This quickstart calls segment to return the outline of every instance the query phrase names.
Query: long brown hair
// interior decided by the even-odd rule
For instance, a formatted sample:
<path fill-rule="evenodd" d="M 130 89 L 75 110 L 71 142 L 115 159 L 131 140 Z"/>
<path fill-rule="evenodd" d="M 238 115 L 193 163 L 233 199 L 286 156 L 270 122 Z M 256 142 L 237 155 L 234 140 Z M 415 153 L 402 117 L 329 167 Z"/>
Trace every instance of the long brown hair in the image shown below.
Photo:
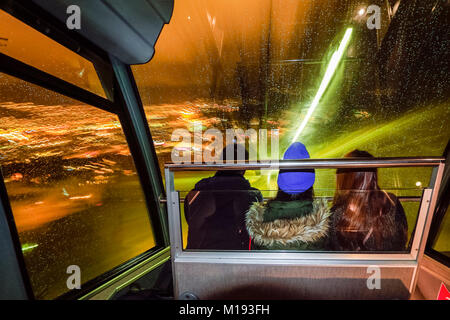
<path fill-rule="evenodd" d="M 381 247 L 383 241 L 386 236 L 386 229 L 383 225 L 389 217 L 388 212 L 396 205 L 386 192 L 382 191 L 378 185 L 378 177 L 376 168 L 359 168 L 357 169 L 338 169 L 336 181 L 337 186 L 333 204 L 334 209 L 340 213 L 333 226 L 337 232 L 360 232 L 365 233 L 368 237 L 373 236 L 377 247 Z M 358 158 L 374 158 L 371 154 L 365 151 L 355 150 L 345 155 L 345 157 Z"/>

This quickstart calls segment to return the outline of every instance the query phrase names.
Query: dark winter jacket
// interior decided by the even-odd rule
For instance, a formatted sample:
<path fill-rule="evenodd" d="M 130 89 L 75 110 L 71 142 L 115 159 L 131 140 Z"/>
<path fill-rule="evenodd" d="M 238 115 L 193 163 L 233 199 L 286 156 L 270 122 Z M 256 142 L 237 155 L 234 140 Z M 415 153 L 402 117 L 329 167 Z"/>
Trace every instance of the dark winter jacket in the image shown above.
<path fill-rule="evenodd" d="M 187 249 L 243 250 L 248 250 L 249 237 L 245 227 L 245 213 L 253 202 L 262 201 L 262 196 L 259 190 L 251 187 L 249 182 L 240 174 L 224 173 L 218 172 L 215 176 L 201 180 L 195 186 L 194 190 L 190 191 L 186 197 L 184 204 L 186 220 L 188 224 L 188 238 Z"/>
<path fill-rule="evenodd" d="M 254 203 L 250 208 L 246 215 L 246 222 L 247 230 L 252 239 L 252 249 L 261 250 L 324 250 L 328 234 L 330 213 L 326 201 L 317 198 L 314 202 L 302 200 L 290 201 L 272 201 L 265 205 L 258 203 Z"/>
<path fill-rule="evenodd" d="M 328 246 L 330 250 L 351 251 L 402 251 L 406 249 L 407 235 L 408 227 L 405 213 L 400 201 L 391 193 L 387 194 L 394 204 L 389 212 L 381 216 L 383 228 L 382 231 L 382 239 L 381 244 L 377 244 L 373 235 L 373 229 L 356 231 L 351 232 L 336 230 L 336 224 L 341 218 L 344 211 L 340 208 L 336 207 L 332 207 L 332 212 L 330 236 Z"/>

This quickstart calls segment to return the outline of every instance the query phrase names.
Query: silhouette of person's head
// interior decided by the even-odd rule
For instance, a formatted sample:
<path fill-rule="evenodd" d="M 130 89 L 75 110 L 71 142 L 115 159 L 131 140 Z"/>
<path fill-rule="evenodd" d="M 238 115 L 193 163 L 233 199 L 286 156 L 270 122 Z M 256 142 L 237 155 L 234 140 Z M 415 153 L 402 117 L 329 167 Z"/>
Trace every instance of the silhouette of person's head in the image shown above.
<path fill-rule="evenodd" d="M 236 143 L 232 143 L 227 145 L 222 151 L 219 157 L 223 164 L 230 163 L 235 163 L 239 161 L 249 161 L 249 154 L 244 145 Z M 218 170 L 216 175 L 224 176 L 241 175 L 245 175 L 245 170 Z"/>

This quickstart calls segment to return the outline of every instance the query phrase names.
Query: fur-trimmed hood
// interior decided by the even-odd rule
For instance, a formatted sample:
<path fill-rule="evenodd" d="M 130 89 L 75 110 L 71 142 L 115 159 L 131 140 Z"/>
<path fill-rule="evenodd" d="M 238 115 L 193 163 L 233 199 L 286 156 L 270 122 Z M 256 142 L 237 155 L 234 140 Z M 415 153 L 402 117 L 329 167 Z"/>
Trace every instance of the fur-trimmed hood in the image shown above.
<path fill-rule="evenodd" d="M 307 215 L 301 216 L 291 219 L 278 219 L 271 221 L 265 222 L 264 218 L 267 208 L 267 206 L 257 202 L 254 202 L 246 214 L 246 225 L 249 234 L 255 244 L 262 247 L 294 247 L 300 245 L 314 243 L 323 240 L 328 236 L 330 211 L 325 200 L 321 199 L 316 199 L 313 203 L 313 209 L 311 213 Z"/>

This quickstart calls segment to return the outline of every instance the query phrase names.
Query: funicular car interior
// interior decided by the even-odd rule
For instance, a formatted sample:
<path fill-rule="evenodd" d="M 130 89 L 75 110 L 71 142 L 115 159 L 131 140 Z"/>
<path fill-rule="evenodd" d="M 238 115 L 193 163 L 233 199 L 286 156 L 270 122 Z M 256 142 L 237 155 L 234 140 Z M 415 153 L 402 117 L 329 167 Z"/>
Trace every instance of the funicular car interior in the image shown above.
<path fill-rule="evenodd" d="M 450 187 L 450 129 L 449 32 L 450 4 L 442 0 L 370 0 L 289 1 L 275 0 L 143 0 L 127 1 L 105 0 L 0 0 L 0 299 L 93 299 L 130 300 L 167 299 L 436 299 L 443 285 L 450 288 L 450 224 L 448 214 Z M 250 183 L 261 191 L 265 203 L 276 195 L 278 170 L 315 170 L 314 197 L 331 206 L 334 199 L 337 169 L 378 169 L 380 188 L 396 196 L 404 208 L 408 226 L 406 247 L 402 251 L 187 250 L 188 225 L 184 211 L 185 197 L 199 180 L 220 171 L 242 170 Z M 272 142 L 272 150 L 254 161 L 223 163 L 200 161 L 173 162 L 173 155 L 199 155 L 212 141 L 209 129 L 243 129 L 239 135 L 244 144 L 250 128 Z M 294 141 L 302 141 L 311 153 L 311 159 L 282 160 L 283 151 Z M 194 146 L 170 137 L 176 128 L 194 136 Z M 344 154 L 354 149 L 369 150 L 374 158 L 343 158 Z M 368 8 L 380 8 L 380 27 L 369 28 L 373 11 Z M 368 288 L 373 270 L 378 270 L 381 286 Z M 223 190 L 207 190 L 206 197 L 228 192 Z M 79 28 L 74 22 L 79 13 Z"/>

